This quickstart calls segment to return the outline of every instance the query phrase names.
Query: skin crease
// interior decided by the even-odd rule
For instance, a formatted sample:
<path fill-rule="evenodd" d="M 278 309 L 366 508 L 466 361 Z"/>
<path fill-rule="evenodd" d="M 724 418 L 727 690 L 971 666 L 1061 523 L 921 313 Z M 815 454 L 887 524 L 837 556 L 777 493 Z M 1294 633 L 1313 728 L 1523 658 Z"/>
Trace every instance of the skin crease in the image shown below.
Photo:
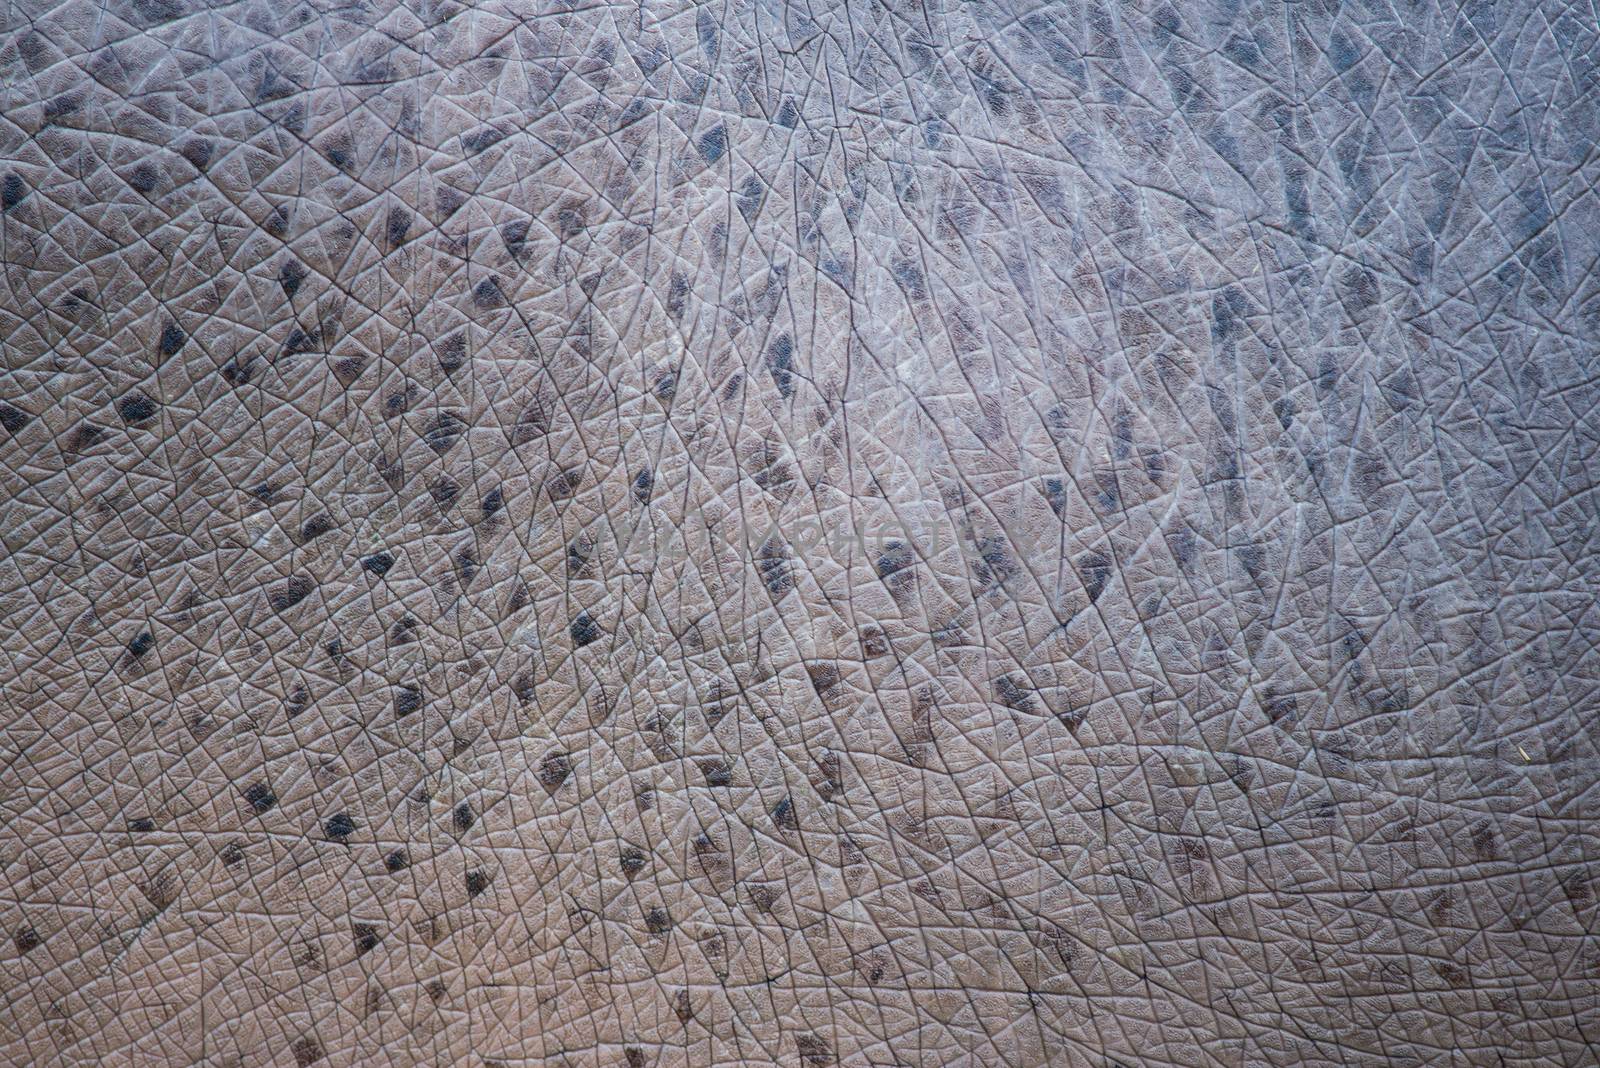
<path fill-rule="evenodd" d="M 1600 1036 L 1597 868 L 1596 350 L 1600 342 L 1594 12 L 1564 4 L 1110 3 L 335 3 L 21 2 L 0 14 L 0 1063 L 51 1065 L 1581 1065 Z"/>

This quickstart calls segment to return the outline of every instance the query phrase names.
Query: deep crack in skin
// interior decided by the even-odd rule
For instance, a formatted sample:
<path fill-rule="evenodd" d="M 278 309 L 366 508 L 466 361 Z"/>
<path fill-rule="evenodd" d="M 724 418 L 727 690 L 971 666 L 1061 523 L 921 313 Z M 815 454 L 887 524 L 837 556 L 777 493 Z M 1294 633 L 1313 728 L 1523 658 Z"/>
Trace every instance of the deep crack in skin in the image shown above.
<path fill-rule="evenodd" d="M 1596 875 L 1597 545 L 1600 110 L 1595 10 L 1582 4 L 1095 3 L 313 4 L 22 1 L 0 14 L 0 651 L 0 1063 L 49 1065 L 1582 1065 L 1600 1034 Z"/>

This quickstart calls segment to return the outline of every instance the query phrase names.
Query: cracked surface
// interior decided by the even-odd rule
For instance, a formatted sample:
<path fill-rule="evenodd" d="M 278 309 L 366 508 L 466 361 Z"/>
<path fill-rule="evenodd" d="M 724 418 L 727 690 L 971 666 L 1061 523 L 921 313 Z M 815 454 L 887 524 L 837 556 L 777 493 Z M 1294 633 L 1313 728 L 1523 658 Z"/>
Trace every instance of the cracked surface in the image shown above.
<path fill-rule="evenodd" d="M 1594 8 L 1554 3 L 1091 3 L 335 4 L 22 1 L 0 15 L 0 709 L 0 1061 L 16 1065 L 1573 1065 L 1593 1063 L 1600 953 L 1596 939 L 1597 545 L 1600 110 Z"/>

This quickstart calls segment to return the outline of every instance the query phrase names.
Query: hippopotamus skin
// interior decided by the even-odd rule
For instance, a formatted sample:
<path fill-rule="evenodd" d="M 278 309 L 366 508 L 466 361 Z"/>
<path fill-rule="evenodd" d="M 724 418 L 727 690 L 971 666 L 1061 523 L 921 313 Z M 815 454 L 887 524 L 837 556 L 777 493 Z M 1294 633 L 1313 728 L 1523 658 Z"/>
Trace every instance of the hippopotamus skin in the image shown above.
<path fill-rule="evenodd" d="M 0 344 L 0 695 L 0 1060 L 9 1065 L 1057 1065 L 1122 1066 L 1581 1065 L 1600 1036 L 1596 799 L 1600 234 L 1596 23 L 1585 5 L 1202 2 L 663 4 L 20 0 L 0 15 Z"/>

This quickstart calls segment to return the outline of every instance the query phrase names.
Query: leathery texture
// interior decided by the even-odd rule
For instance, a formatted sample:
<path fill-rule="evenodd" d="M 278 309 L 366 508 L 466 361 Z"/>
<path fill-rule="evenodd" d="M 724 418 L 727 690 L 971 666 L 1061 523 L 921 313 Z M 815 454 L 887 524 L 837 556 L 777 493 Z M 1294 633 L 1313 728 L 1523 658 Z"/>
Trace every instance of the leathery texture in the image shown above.
<path fill-rule="evenodd" d="M 1560 3 L 1194 2 L 684 4 L 19 0 L 0 14 L 0 537 L 0 1062 L 21 1065 L 1592 1065 L 1600 976 L 1596 894 L 1597 543 L 1600 109 L 1594 8 Z"/>

